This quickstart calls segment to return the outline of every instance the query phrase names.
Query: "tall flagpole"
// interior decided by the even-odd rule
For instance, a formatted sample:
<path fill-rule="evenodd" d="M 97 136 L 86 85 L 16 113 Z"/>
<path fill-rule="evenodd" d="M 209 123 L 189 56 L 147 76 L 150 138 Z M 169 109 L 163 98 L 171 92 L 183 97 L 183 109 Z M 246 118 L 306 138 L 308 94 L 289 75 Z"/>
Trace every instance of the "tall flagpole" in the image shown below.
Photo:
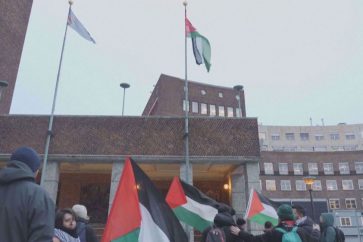
<path fill-rule="evenodd" d="M 184 135 L 185 143 L 185 161 L 186 169 L 185 173 L 186 182 L 189 184 L 193 183 L 192 182 L 189 176 L 190 167 L 189 154 L 189 106 L 188 91 L 188 87 L 187 66 L 187 27 L 185 23 L 185 85 L 184 89 L 185 93 L 185 131 Z M 183 3 L 185 10 L 185 22 L 187 18 L 187 1 L 185 0 Z"/>
<path fill-rule="evenodd" d="M 56 103 L 57 94 L 59 83 L 61 67 L 62 67 L 62 62 L 67 33 L 68 27 L 68 19 L 67 17 L 67 22 L 65 30 L 64 36 L 61 53 L 58 70 L 55 89 L 54 94 L 52 108 L 50 117 L 49 122 L 48 130 L 47 131 L 47 135 L 45 147 L 44 157 L 43 162 L 41 180 L 40 185 L 44 187 L 44 182 L 46 174 L 46 168 L 47 164 L 48 156 L 50 141 L 53 135 L 52 129 L 53 125 L 55 107 Z M 68 17 L 70 16 L 71 6 L 73 4 L 73 0 L 69 0 L 69 6 Z"/>

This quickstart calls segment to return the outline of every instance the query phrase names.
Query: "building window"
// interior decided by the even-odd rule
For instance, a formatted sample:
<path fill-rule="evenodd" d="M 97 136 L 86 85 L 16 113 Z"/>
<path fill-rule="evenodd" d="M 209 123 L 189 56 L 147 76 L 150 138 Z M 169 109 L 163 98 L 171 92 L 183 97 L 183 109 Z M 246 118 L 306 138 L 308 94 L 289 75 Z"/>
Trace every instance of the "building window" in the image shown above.
<path fill-rule="evenodd" d="M 221 92 L 218 93 L 219 98 L 223 98 L 223 93 Z"/>
<path fill-rule="evenodd" d="M 280 183 L 281 191 L 291 191 L 291 184 L 290 180 L 281 180 Z"/>
<path fill-rule="evenodd" d="M 323 163 L 324 174 L 327 175 L 334 175 L 334 170 L 333 163 Z"/>
<path fill-rule="evenodd" d="M 358 188 L 359 190 L 363 190 L 363 179 L 358 179 Z"/>
<path fill-rule="evenodd" d="M 351 218 L 349 217 L 340 217 L 340 222 L 341 226 L 346 227 L 346 226 L 350 226 L 352 225 L 351 220 Z"/>
<path fill-rule="evenodd" d="M 295 138 L 294 133 L 286 133 L 285 135 L 286 139 L 291 141 L 294 140 L 295 140 Z"/>
<path fill-rule="evenodd" d="M 280 135 L 278 134 L 272 134 L 271 137 L 271 139 L 275 141 L 280 140 Z"/>
<path fill-rule="evenodd" d="M 300 138 L 302 141 L 306 141 L 309 140 L 309 133 L 300 133 Z"/>
<path fill-rule="evenodd" d="M 308 163 L 308 169 L 309 175 L 318 175 L 318 164 L 316 163 Z"/>
<path fill-rule="evenodd" d="M 353 181 L 351 180 L 342 180 L 342 189 L 345 190 L 354 190 L 354 188 Z"/>
<path fill-rule="evenodd" d="M 348 162 L 340 162 L 339 164 L 339 168 L 340 174 L 350 174 L 349 166 Z"/>
<path fill-rule="evenodd" d="M 337 133 L 333 133 L 331 134 L 330 135 L 330 139 L 333 140 L 339 140 L 339 134 Z"/>
<path fill-rule="evenodd" d="M 356 203 L 356 199 L 354 198 L 346 198 L 345 200 L 346 208 L 349 209 L 356 209 L 357 207 Z"/>
<path fill-rule="evenodd" d="M 201 103 L 201 114 L 202 114 L 206 115 L 207 113 L 207 104 L 203 103 Z"/>
<path fill-rule="evenodd" d="M 306 185 L 304 181 L 302 180 L 296 180 L 296 190 L 299 191 L 306 191 Z"/>
<path fill-rule="evenodd" d="M 209 105 L 209 111 L 210 111 L 209 115 L 212 116 L 216 116 L 216 106 L 214 105 Z"/>
<path fill-rule="evenodd" d="M 363 174 L 363 162 L 355 162 L 355 168 L 356 174 Z"/>
<path fill-rule="evenodd" d="M 199 113 L 198 102 L 192 102 L 192 112 L 195 113 Z"/>
<path fill-rule="evenodd" d="M 315 140 L 317 141 L 321 141 L 324 140 L 324 136 L 320 134 L 316 134 L 315 136 Z"/>
<path fill-rule="evenodd" d="M 338 199 L 329 199 L 329 205 L 330 209 L 340 209 L 340 200 Z"/>
<path fill-rule="evenodd" d="M 276 191 L 276 185 L 275 180 L 266 180 L 266 190 L 269 191 Z"/>
<path fill-rule="evenodd" d="M 321 180 L 315 180 L 313 184 L 312 185 L 312 190 L 317 191 L 321 191 L 322 189 L 322 187 Z"/>
<path fill-rule="evenodd" d="M 218 106 L 218 116 L 224 117 L 225 115 L 225 113 L 224 106 Z"/>
<path fill-rule="evenodd" d="M 354 140 L 355 138 L 355 134 L 350 133 L 345 135 L 347 140 Z"/>
<path fill-rule="evenodd" d="M 294 175 L 303 175 L 303 164 L 301 163 L 293 163 L 293 167 Z"/>
<path fill-rule="evenodd" d="M 188 113 L 190 109 L 189 108 L 189 101 L 183 100 L 183 111 L 186 111 L 186 107 L 187 109 Z"/>
<path fill-rule="evenodd" d="M 314 149 L 314 151 L 320 151 L 318 152 L 327 151 L 327 147 L 325 146 L 317 146 L 313 147 Z"/>
<path fill-rule="evenodd" d="M 279 174 L 282 175 L 288 175 L 288 164 L 286 163 L 279 163 Z"/>
<path fill-rule="evenodd" d="M 227 107 L 227 116 L 230 117 L 234 117 L 233 108 L 234 107 Z"/>
<path fill-rule="evenodd" d="M 335 180 L 326 180 L 326 182 L 327 190 L 330 191 L 338 190 L 337 185 L 337 181 Z"/>
<path fill-rule="evenodd" d="M 264 163 L 264 168 L 265 174 L 272 175 L 274 174 L 273 165 L 273 163 Z"/>
<path fill-rule="evenodd" d="M 201 90 L 201 93 L 203 96 L 206 95 L 206 91 L 205 90 Z"/>
<path fill-rule="evenodd" d="M 236 117 L 242 117 L 241 114 L 241 112 L 239 108 L 234 109 L 236 110 Z"/>

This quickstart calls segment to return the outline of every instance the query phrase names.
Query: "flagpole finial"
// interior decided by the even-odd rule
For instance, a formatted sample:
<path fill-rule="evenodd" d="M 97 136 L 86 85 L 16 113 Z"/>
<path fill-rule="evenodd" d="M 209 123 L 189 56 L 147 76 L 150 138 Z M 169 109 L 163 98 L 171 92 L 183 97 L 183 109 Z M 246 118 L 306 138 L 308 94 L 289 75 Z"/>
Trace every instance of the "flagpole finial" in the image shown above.
<path fill-rule="evenodd" d="M 68 1 L 71 6 L 73 4 L 73 0 L 70 0 Z"/>
<path fill-rule="evenodd" d="M 183 5 L 186 7 L 188 4 L 189 3 L 185 0 L 184 2 L 183 0 Z"/>

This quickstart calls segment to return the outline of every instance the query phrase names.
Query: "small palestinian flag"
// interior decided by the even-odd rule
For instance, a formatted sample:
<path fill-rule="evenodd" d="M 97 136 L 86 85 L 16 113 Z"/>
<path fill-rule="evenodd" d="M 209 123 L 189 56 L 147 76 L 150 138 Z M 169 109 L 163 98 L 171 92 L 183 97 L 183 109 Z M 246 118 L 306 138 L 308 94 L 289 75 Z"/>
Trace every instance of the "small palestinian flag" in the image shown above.
<path fill-rule="evenodd" d="M 273 225 L 277 225 L 278 221 L 278 216 L 276 211 L 278 207 L 280 204 L 273 201 L 269 199 L 252 189 L 250 195 L 246 213 L 246 219 L 257 223 L 263 225 L 265 222 L 270 221 Z"/>
<path fill-rule="evenodd" d="M 180 180 L 179 177 L 174 177 L 174 178 L 167 194 L 166 201 L 173 210 L 176 216 L 183 222 L 189 225 L 197 230 L 201 232 L 207 227 L 212 225 L 214 220 L 215 215 L 218 213 L 218 208 L 221 204 L 208 197 L 196 188 Z"/>
<path fill-rule="evenodd" d="M 139 167 L 135 162 L 130 159 L 126 159 L 124 168 L 106 225 L 102 240 L 102 242 L 188 242 L 187 237 L 177 218 L 160 193 L 147 176 Z"/>

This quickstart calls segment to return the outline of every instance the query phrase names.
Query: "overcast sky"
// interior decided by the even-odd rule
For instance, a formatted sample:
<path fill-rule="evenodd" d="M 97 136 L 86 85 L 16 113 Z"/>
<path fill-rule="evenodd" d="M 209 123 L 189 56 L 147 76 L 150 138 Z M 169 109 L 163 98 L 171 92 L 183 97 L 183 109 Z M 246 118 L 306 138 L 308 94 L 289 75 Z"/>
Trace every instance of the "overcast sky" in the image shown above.
<path fill-rule="evenodd" d="M 326 124 L 336 124 L 340 122 L 363 123 L 363 0 L 228 0 L 220 1 L 190 0 L 188 7 L 188 17 L 200 33 L 209 39 L 212 49 L 212 69 L 208 74 L 204 67 L 195 65 L 189 43 L 188 73 L 189 79 L 200 82 L 231 87 L 241 83 L 245 88 L 247 116 L 258 117 L 259 123 L 279 125 L 309 125 L 309 117 L 316 125 L 323 117 Z M 119 86 L 120 82 L 128 82 L 132 87 L 126 91 L 125 115 L 141 115 L 152 90 L 161 73 L 184 78 L 184 8 L 181 1 L 175 0 L 76 0 L 72 8 L 75 14 L 96 40 L 96 45 L 83 39 L 71 28 L 68 32 L 55 114 L 88 115 L 122 115 L 122 90 Z M 50 114 L 63 36 L 68 12 L 68 2 L 64 0 L 35 0 L 33 6 L 26 37 L 11 110 L 12 114 Z"/>

